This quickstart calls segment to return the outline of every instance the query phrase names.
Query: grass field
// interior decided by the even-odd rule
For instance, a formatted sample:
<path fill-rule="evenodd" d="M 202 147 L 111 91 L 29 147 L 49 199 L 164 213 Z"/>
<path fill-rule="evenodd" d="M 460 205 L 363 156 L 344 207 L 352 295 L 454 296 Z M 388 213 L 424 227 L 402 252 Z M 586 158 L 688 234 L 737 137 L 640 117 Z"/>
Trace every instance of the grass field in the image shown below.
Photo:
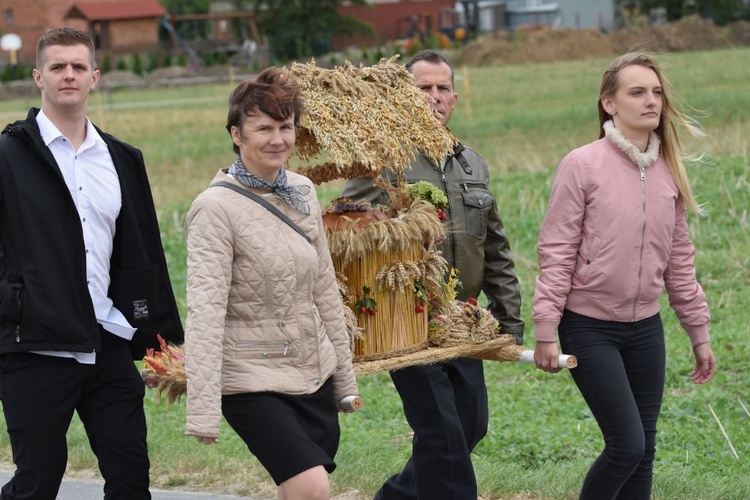
<path fill-rule="evenodd" d="M 702 163 L 688 167 L 699 200 L 707 205 L 707 217 L 690 216 L 691 234 L 697 248 L 696 266 L 712 309 L 711 333 L 719 370 L 707 386 L 695 387 L 688 378 L 693 365 L 688 340 L 664 299 L 663 308 L 668 352 L 666 396 L 660 422 L 654 488 L 655 499 L 750 499 L 750 323 L 747 316 L 750 309 L 750 180 L 748 154 L 750 131 L 750 95 L 747 84 L 750 49 L 711 52 L 664 55 L 661 59 L 675 88 L 702 116 L 708 138 L 687 141 L 690 147 L 707 153 Z M 553 64 L 457 69 L 456 88 L 461 97 L 451 127 L 458 137 L 484 155 L 491 165 L 493 189 L 512 244 L 524 298 L 523 316 L 530 324 L 530 305 L 537 268 L 535 244 L 556 164 L 571 149 L 597 138 L 596 98 L 600 76 L 609 60 L 594 59 Z M 485 362 L 491 409 L 490 432 L 475 451 L 474 460 L 483 499 L 575 499 L 584 473 L 603 446 L 598 428 L 567 372 L 549 375 L 527 365 Z M 216 170 L 232 162 L 231 142 L 224 128 L 229 84 L 95 94 L 89 115 L 99 126 L 144 149 L 161 221 L 163 238 L 180 307 L 185 310 L 185 251 L 182 230 L 185 213 L 192 199 L 207 185 Z M 150 393 L 147 399 L 153 483 L 159 487 L 251 494 L 272 494 L 273 483 L 225 424 L 218 446 L 205 447 L 183 436 L 184 401 L 167 408 Z M 343 431 L 337 470 L 331 477 L 335 494 L 357 489 L 367 499 L 387 476 L 398 471 L 408 455 L 411 437 L 398 398 L 386 373 L 359 378 L 360 389 L 368 405 L 363 411 L 341 417 Z M 79 421 L 75 420 L 70 433 L 70 475 L 89 475 L 97 468 Z M 0 101 L 0 115 L 7 121 L 25 116 L 27 107 L 39 103 L 30 100 Z M 0 432 L 0 462 L 12 462 L 6 432 Z M 320 186 L 319 194 L 324 203 L 338 195 L 340 184 Z M 533 349 L 533 335 L 529 330 L 525 344 Z"/>

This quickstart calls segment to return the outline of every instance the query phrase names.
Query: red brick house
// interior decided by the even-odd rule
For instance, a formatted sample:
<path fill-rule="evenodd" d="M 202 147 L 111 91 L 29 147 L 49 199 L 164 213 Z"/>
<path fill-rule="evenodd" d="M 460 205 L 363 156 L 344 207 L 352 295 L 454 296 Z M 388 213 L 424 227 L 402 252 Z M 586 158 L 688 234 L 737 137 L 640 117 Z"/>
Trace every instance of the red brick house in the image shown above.
<path fill-rule="evenodd" d="M 97 47 L 117 53 L 142 50 L 158 45 L 158 19 L 166 13 L 157 0 L 3 0 L 0 9 L 0 33 L 14 33 L 21 36 L 22 46 L 18 54 L 20 62 L 32 65 L 34 60 L 37 39 L 47 30 L 58 27 L 67 26 L 89 31 L 95 39 Z M 0 64 L 9 62 L 9 54 L 0 50 Z"/>
<path fill-rule="evenodd" d="M 456 4 L 455 0 L 368 0 L 368 6 L 344 5 L 340 7 L 339 12 L 343 15 L 350 15 L 374 26 L 378 38 L 350 40 L 338 40 L 335 45 L 339 48 L 353 43 L 373 44 L 406 37 L 412 35 L 416 32 L 427 33 L 438 30 L 450 20 Z"/>
<path fill-rule="evenodd" d="M 374 36 L 343 39 L 334 40 L 334 46 L 338 49 L 354 44 L 371 45 L 402 38 L 413 35 L 415 31 L 426 33 L 439 29 L 442 24 L 455 21 L 455 0 L 367 0 L 367 6 L 354 5 L 349 2 L 343 2 L 339 9 L 340 15 L 351 16 L 373 26 L 375 32 Z M 216 15 L 223 13 L 236 12 L 238 8 L 238 0 L 209 0 L 210 12 Z M 240 4 L 239 9 L 245 12 L 252 8 L 249 1 L 243 0 Z"/>
<path fill-rule="evenodd" d="M 119 1 L 115 7 L 112 1 L 83 1 L 77 2 L 66 12 L 65 21 L 81 20 L 86 22 L 88 32 L 92 34 L 95 40 L 96 48 L 115 53 L 126 53 L 142 51 L 158 46 L 158 20 L 168 12 L 155 0 Z"/>

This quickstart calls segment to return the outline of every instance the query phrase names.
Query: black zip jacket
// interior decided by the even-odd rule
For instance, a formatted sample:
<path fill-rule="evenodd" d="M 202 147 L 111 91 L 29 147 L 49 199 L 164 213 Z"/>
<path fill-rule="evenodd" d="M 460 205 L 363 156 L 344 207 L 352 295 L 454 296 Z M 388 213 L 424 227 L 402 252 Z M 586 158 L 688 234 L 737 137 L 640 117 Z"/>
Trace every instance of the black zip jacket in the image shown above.
<path fill-rule="evenodd" d="M 36 350 L 87 352 L 100 349 L 100 333 L 87 285 L 85 251 L 82 226 L 76 207 L 53 155 L 42 139 L 36 120 L 38 109 L 32 107 L 25 121 L 20 120 L 7 126 L 0 136 L 0 354 Z M 153 202 L 141 151 L 97 129 L 107 145 L 119 178 L 123 206 L 118 217 L 111 260 L 109 297 L 137 331 L 130 344 L 134 359 L 142 358 L 147 347 L 158 347 L 156 333 L 171 342 L 183 342 L 184 334 L 169 277 Z"/>
<path fill-rule="evenodd" d="M 404 172 L 407 183 L 412 184 L 423 180 L 435 185 L 445 193 L 449 202 L 447 211 L 449 227 L 447 237 L 442 246 L 442 254 L 450 266 L 457 269 L 462 286 L 458 291 L 457 298 L 461 300 L 477 296 L 483 291 L 488 300 L 488 307 L 501 326 L 503 333 L 513 334 L 517 343 L 521 343 L 525 325 L 521 317 L 521 300 L 519 283 L 516 275 L 509 242 L 497 210 L 495 199 L 489 187 L 489 172 L 485 161 L 473 150 L 458 143 L 452 155 L 446 159 L 444 171 L 429 158 L 421 154 L 417 154 L 409 169 Z M 389 196 L 384 190 L 374 185 L 370 177 L 361 177 L 346 182 L 342 195 L 354 200 L 366 200 L 375 205 L 389 205 Z M 394 186 L 398 183 L 395 174 L 389 170 L 380 174 Z"/>

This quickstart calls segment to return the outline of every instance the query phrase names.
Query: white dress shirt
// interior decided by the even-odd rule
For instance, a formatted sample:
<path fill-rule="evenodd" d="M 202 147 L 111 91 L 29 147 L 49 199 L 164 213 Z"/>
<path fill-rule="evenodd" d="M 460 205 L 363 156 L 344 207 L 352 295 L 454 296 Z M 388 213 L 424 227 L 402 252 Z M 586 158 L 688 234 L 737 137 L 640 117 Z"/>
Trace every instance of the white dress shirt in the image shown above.
<path fill-rule="evenodd" d="M 122 203 L 119 179 L 106 144 L 88 119 L 86 138 L 79 148 L 75 151 L 72 144 L 41 110 L 36 118 L 42 138 L 51 151 L 62 173 L 69 191 L 78 211 L 83 233 L 86 256 L 86 266 L 87 282 L 97 321 L 105 330 L 130 341 L 136 330 L 113 304 L 107 294 L 110 283 L 110 261 L 115 233 L 116 222 Z M 86 353 L 59 351 L 34 351 L 39 354 L 73 358 L 84 364 L 95 364 L 96 352 Z"/>

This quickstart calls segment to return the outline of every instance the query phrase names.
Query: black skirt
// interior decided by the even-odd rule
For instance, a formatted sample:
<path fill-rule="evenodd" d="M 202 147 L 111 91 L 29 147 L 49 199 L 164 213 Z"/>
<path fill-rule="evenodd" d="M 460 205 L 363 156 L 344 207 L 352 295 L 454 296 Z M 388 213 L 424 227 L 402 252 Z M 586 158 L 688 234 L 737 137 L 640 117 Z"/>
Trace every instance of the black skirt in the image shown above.
<path fill-rule="evenodd" d="M 273 392 L 235 394 L 222 396 L 222 412 L 228 423 L 247 445 L 250 451 L 270 474 L 277 485 L 306 470 L 321 465 L 330 473 L 336 468 L 334 458 L 338 448 L 340 433 L 337 408 L 333 392 L 333 384 L 330 377 L 316 393 L 304 395 L 291 395 Z"/>

